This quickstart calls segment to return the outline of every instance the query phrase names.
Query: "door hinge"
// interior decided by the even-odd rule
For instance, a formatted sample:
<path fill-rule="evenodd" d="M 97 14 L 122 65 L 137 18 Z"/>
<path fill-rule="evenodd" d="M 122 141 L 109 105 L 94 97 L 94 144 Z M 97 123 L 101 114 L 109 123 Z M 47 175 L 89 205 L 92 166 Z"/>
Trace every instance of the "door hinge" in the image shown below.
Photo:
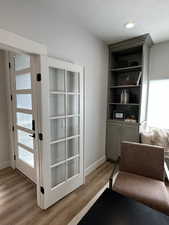
<path fill-rule="evenodd" d="M 14 160 L 16 160 L 16 155 L 14 153 Z"/>
<path fill-rule="evenodd" d="M 11 97 L 11 102 L 13 100 L 13 96 L 11 94 L 10 99 Z"/>
<path fill-rule="evenodd" d="M 44 189 L 41 185 L 40 190 L 43 195 L 44 193 Z"/>
<path fill-rule="evenodd" d="M 41 133 L 39 133 L 39 140 L 43 140 L 43 134 Z"/>
<path fill-rule="evenodd" d="M 11 63 L 9 61 L 9 70 L 11 67 Z"/>
<path fill-rule="evenodd" d="M 12 126 L 12 130 L 14 133 L 14 126 Z"/>
<path fill-rule="evenodd" d="M 41 81 L 41 73 L 38 73 L 37 76 L 37 81 Z"/>

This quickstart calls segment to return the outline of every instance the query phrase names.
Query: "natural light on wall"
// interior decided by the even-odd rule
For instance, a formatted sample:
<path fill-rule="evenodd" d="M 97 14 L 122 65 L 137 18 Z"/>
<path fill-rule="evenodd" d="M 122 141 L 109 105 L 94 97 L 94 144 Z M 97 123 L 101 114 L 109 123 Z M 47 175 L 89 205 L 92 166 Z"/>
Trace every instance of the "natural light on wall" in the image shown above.
<path fill-rule="evenodd" d="M 165 128 L 169 129 L 169 86 L 169 79 L 166 79 L 162 80 L 154 80 L 150 81 L 149 92 L 148 111 L 148 117 L 147 119 L 149 126 L 157 127 L 161 128 Z"/>

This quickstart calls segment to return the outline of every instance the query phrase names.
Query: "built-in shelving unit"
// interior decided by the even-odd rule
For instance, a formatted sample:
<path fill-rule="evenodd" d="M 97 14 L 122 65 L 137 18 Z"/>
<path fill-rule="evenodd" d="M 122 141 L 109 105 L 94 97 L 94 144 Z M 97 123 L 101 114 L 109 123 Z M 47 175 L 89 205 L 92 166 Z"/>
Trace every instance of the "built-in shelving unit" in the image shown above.
<path fill-rule="evenodd" d="M 148 84 L 148 63 L 149 50 L 152 44 L 151 37 L 147 34 L 139 37 L 113 44 L 109 46 L 109 78 L 108 83 L 107 126 L 107 158 L 116 161 L 120 153 L 120 145 L 122 141 L 130 141 L 139 142 L 139 125 L 142 121 L 146 120 L 147 96 Z"/>
<path fill-rule="evenodd" d="M 117 119 L 115 115 L 116 111 L 117 112 L 123 113 L 123 119 L 131 119 L 131 118 L 137 122 L 139 121 L 140 106 L 141 100 L 142 77 L 142 70 L 143 66 L 142 57 L 143 48 L 139 46 L 134 48 L 129 49 L 125 49 L 120 51 L 111 52 L 111 62 L 109 76 L 109 102 L 108 106 L 109 110 L 109 116 L 108 114 L 109 119 Z M 127 93 L 127 99 L 124 103 L 122 96 L 124 92 Z"/>

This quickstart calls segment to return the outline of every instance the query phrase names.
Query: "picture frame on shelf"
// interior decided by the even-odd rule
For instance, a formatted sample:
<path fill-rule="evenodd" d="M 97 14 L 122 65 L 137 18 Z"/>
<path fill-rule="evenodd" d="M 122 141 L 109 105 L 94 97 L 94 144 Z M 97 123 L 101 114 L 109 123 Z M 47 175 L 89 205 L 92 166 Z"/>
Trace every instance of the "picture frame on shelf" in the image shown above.
<path fill-rule="evenodd" d="M 125 113 L 122 111 L 114 111 L 113 114 L 113 119 L 116 120 L 124 120 L 125 118 Z"/>

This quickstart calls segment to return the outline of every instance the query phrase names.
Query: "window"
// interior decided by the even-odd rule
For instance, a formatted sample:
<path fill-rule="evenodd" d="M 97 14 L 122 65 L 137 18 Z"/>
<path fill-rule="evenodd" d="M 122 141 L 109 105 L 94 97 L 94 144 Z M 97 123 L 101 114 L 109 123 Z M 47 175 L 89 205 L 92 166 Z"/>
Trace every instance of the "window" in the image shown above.
<path fill-rule="evenodd" d="M 149 90 L 148 112 L 148 125 L 150 126 L 169 129 L 169 99 L 168 101 L 169 95 L 169 79 L 165 79 L 161 80 L 154 80 L 150 81 Z"/>

